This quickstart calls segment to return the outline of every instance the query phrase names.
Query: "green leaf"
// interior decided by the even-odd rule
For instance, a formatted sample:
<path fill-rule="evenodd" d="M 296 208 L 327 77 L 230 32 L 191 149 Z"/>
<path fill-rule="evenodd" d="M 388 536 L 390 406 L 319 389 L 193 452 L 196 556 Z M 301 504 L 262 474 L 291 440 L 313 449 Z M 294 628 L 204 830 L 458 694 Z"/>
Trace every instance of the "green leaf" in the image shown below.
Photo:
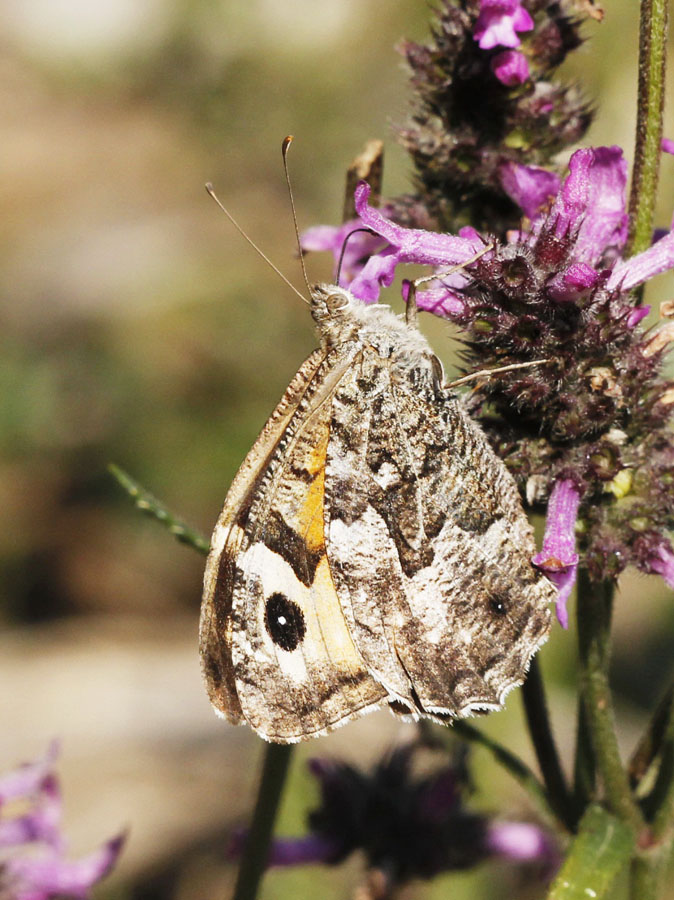
<path fill-rule="evenodd" d="M 580 823 L 578 833 L 572 844 L 568 855 L 548 894 L 547 900 L 598 900 L 607 897 L 616 876 L 630 859 L 635 843 L 635 836 L 632 828 L 597 805 L 588 807 Z"/>

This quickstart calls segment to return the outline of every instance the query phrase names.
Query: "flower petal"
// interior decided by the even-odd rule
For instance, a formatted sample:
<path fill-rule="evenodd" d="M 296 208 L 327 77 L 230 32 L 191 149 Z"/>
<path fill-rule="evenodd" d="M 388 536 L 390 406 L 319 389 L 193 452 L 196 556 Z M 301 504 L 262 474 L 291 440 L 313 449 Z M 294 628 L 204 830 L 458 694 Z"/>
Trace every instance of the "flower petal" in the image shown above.
<path fill-rule="evenodd" d="M 490 49 L 497 46 L 516 47 L 521 43 L 517 33 L 533 29 L 535 23 L 528 11 L 521 6 L 521 0 L 482 0 L 480 9 L 480 13 L 473 31 L 473 38 L 478 42 L 481 49 Z"/>
<path fill-rule="evenodd" d="M 569 173 L 553 205 L 550 216 L 558 236 L 577 232 L 575 259 L 592 265 L 600 263 L 607 248 L 624 246 L 627 236 L 628 217 L 625 211 L 625 191 L 627 175 L 627 165 L 620 148 L 616 146 L 580 149 L 574 153 L 569 162 Z"/>
<path fill-rule="evenodd" d="M 400 263 L 412 263 L 448 267 L 466 262 L 484 247 L 482 240 L 473 229 L 465 237 L 407 228 L 396 224 L 388 219 L 378 210 L 367 204 L 370 188 L 366 182 L 360 182 L 355 191 L 355 203 L 357 212 L 363 224 L 373 230 L 391 245 L 379 254 L 370 258 L 362 271 L 351 284 L 351 291 L 361 299 L 368 301 L 377 300 L 380 286 L 390 286 L 395 276 L 396 266 Z"/>
<path fill-rule="evenodd" d="M 334 862 L 341 856 L 340 849 L 335 842 L 314 833 L 296 838 L 276 838 L 272 843 L 268 860 L 268 866 L 286 867 L 295 865 L 318 864 L 329 864 Z"/>
<path fill-rule="evenodd" d="M 505 50 L 495 55 L 490 61 L 490 65 L 494 74 L 499 81 L 506 86 L 511 87 L 523 84 L 529 77 L 529 66 L 526 57 L 520 52 L 513 50 Z"/>
<path fill-rule="evenodd" d="M 342 268 L 340 275 L 340 285 L 348 287 L 354 278 L 362 269 L 366 259 L 381 250 L 385 245 L 383 239 L 362 230 L 364 224 L 358 219 L 353 219 L 339 226 L 318 225 L 308 229 L 300 236 L 300 245 L 304 251 L 330 251 L 334 258 L 334 278 L 337 274 L 337 267 L 343 251 Z"/>
<path fill-rule="evenodd" d="M 575 581 L 579 557 L 576 551 L 575 527 L 580 499 L 580 492 L 572 479 L 561 479 L 556 482 L 550 495 L 542 550 L 532 558 L 532 563 L 544 572 L 558 589 L 556 609 L 558 619 L 563 628 L 568 627 L 568 614 L 566 605 Z"/>
<path fill-rule="evenodd" d="M 663 539 L 661 543 L 656 547 L 651 556 L 647 561 L 644 567 L 649 572 L 661 575 L 669 587 L 674 588 L 674 551 L 671 545 Z"/>
<path fill-rule="evenodd" d="M 0 806 L 10 800 L 19 797 L 25 797 L 39 793 L 42 788 L 45 779 L 50 773 L 60 750 L 58 741 L 52 741 L 43 757 L 34 762 L 22 765 L 0 777 Z"/>
<path fill-rule="evenodd" d="M 607 289 L 619 289 L 626 292 L 655 276 L 674 267 L 674 232 L 670 232 L 641 253 L 616 265 L 609 277 L 607 284 Z"/>
<path fill-rule="evenodd" d="M 599 274 L 590 265 L 580 262 L 572 264 L 569 268 L 553 277 L 546 286 L 546 293 L 554 300 L 558 302 L 575 302 L 581 296 L 593 288 L 599 279 Z"/>
<path fill-rule="evenodd" d="M 540 211 L 558 192 L 560 188 L 560 179 L 556 174 L 539 167 L 522 165 L 508 161 L 499 168 L 499 175 L 502 187 L 513 201 L 518 204 L 526 216 L 533 220 Z"/>
<path fill-rule="evenodd" d="M 556 868 L 560 861 L 559 853 L 547 832 L 535 824 L 523 822 L 492 822 L 489 827 L 486 838 L 488 847 L 493 854 L 519 862 L 541 861 L 548 867 Z"/>
<path fill-rule="evenodd" d="M 37 857 L 11 857 L 3 863 L 3 875 L 9 882 L 13 891 L 11 895 L 14 900 L 47 900 L 54 897 L 86 898 L 93 886 L 109 873 L 115 864 L 121 852 L 125 839 L 123 834 L 109 841 L 90 855 L 75 861 L 66 861 L 56 852 Z"/>

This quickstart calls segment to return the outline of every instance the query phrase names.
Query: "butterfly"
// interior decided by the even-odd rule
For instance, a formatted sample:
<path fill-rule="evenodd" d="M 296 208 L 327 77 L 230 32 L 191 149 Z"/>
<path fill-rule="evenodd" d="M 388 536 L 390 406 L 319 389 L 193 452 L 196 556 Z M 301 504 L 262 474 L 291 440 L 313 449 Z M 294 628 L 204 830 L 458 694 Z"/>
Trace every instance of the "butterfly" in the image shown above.
<path fill-rule="evenodd" d="M 508 691 L 523 682 L 531 658 L 548 635 L 554 587 L 530 562 L 535 550 L 532 529 L 523 510 L 514 480 L 445 380 L 442 365 L 419 330 L 382 304 L 366 305 L 344 288 L 322 283 L 311 287 L 311 309 L 320 345 L 301 366 L 234 478 L 214 531 L 205 574 L 200 629 L 200 650 L 206 687 L 214 710 L 234 724 L 245 722 L 268 741 L 289 743 L 320 735 L 382 705 L 403 717 L 449 720 L 501 707 Z"/>

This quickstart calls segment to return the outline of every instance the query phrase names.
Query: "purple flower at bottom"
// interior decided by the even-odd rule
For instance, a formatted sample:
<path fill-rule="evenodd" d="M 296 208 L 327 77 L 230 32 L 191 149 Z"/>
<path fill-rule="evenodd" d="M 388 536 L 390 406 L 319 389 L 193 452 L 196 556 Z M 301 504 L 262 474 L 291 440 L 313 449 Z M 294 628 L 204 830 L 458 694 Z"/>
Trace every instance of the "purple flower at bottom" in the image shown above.
<path fill-rule="evenodd" d="M 412 878 L 429 879 L 443 871 L 467 869 L 493 857 L 506 858 L 518 863 L 531 862 L 541 863 L 548 873 L 558 858 L 550 837 L 536 825 L 525 823 L 491 822 L 485 815 L 470 811 L 465 805 L 467 775 L 464 767 L 445 764 L 425 775 L 414 775 L 412 764 L 420 746 L 410 745 L 397 749 L 383 758 L 371 773 L 365 773 L 348 764 L 328 759 L 310 760 L 310 770 L 320 783 L 321 805 L 309 815 L 309 834 L 296 838 L 279 838 L 272 843 L 268 863 L 271 867 L 307 864 L 339 864 L 356 849 L 364 852 L 369 868 L 386 871 L 398 886 Z M 242 842 L 238 837 L 234 842 L 234 856 L 242 850 Z"/>
<path fill-rule="evenodd" d="M 568 613 L 566 605 L 576 579 L 579 558 L 576 550 L 575 527 L 580 499 L 580 491 L 571 479 L 562 479 L 555 483 L 548 502 L 548 508 L 542 550 L 532 558 L 533 564 L 543 571 L 558 589 L 556 608 L 558 620 L 564 629 L 568 627 Z"/>
<path fill-rule="evenodd" d="M 534 26 L 534 22 L 530 14 L 521 4 L 521 0 L 481 0 L 480 13 L 473 32 L 473 37 L 478 42 L 481 49 L 490 49 L 497 46 L 516 47 L 521 43 L 517 33 L 532 30 Z"/>
<path fill-rule="evenodd" d="M 52 770 L 59 747 L 54 742 L 43 759 L 20 767 L 0 778 L 0 897 L 15 900 L 50 900 L 54 898 L 74 898 L 84 900 L 90 895 L 91 888 L 110 872 L 119 857 L 125 839 L 122 834 L 107 842 L 91 854 L 78 860 L 64 859 L 65 841 L 61 833 L 61 798 L 57 778 Z M 20 815 L 6 816 L 6 803 L 20 799 L 22 809 Z"/>
<path fill-rule="evenodd" d="M 511 87 L 522 84 L 529 78 L 529 66 L 526 57 L 520 52 L 513 50 L 506 50 L 499 53 L 492 58 L 490 64 L 495 76 L 500 82 L 506 86 Z"/>

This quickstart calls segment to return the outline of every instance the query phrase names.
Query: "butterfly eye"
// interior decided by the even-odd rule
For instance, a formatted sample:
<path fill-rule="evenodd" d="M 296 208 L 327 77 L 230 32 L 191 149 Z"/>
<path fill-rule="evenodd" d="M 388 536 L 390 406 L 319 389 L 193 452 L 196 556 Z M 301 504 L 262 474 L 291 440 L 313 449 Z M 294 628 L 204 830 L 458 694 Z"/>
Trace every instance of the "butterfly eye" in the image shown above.
<path fill-rule="evenodd" d="M 325 302 L 329 311 L 337 311 L 346 307 L 349 303 L 348 297 L 344 294 L 338 293 L 334 293 L 327 296 Z"/>
<path fill-rule="evenodd" d="M 302 641 L 306 632 L 306 627 L 303 613 L 299 606 L 283 594 L 279 592 L 275 592 L 267 599 L 265 611 L 265 623 L 266 629 L 273 642 L 283 650 L 292 651 L 296 649 Z"/>

